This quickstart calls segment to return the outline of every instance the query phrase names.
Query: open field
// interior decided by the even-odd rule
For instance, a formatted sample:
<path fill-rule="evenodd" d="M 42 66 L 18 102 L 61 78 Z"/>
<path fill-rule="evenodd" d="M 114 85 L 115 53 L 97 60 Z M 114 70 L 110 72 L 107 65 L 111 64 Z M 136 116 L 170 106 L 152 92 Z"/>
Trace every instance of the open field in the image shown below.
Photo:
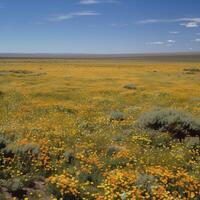
<path fill-rule="evenodd" d="M 38 199 L 94 199 L 98 200 L 133 199 L 200 199 L 200 150 L 199 145 L 200 121 L 200 60 L 191 58 L 185 61 L 183 56 L 184 61 L 163 59 L 159 60 L 147 59 L 31 59 L 0 59 L 0 199 Z M 172 127 L 148 128 L 140 126 L 140 116 L 156 107 L 168 108 L 185 113 L 183 127 L 181 123 L 173 123 Z M 182 121 L 181 115 L 175 119 Z M 182 136 L 175 137 L 177 133 Z M 189 117 L 189 123 L 185 122 Z M 165 121 L 158 125 L 162 126 Z"/>

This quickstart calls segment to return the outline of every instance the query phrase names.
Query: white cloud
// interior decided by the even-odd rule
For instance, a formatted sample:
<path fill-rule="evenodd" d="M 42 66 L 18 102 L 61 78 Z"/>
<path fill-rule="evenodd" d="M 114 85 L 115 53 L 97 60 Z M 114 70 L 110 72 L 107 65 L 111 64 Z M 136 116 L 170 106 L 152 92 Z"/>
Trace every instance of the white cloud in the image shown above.
<path fill-rule="evenodd" d="M 196 42 L 200 42 L 200 38 L 196 38 L 195 41 Z"/>
<path fill-rule="evenodd" d="M 168 40 L 166 41 L 161 41 L 149 42 L 145 44 L 150 45 L 162 45 L 171 46 L 175 43 L 177 42 L 174 40 Z"/>
<path fill-rule="evenodd" d="M 163 23 L 180 23 L 180 25 L 185 26 L 187 28 L 192 28 L 200 26 L 200 18 L 179 18 L 175 19 L 150 19 L 144 20 L 137 22 L 140 24 L 148 24 Z"/>
<path fill-rule="evenodd" d="M 192 28 L 200 26 L 199 25 L 199 23 L 195 22 L 189 22 L 185 23 L 181 23 L 180 25 L 185 26 L 187 28 Z"/>
<path fill-rule="evenodd" d="M 177 41 L 173 40 L 169 40 L 166 42 L 171 43 L 175 43 Z"/>
<path fill-rule="evenodd" d="M 102 3 L 119 3 L 119 1 L 117 0 L 80 0 L 80 4 L 87 5 L 92 5 Z"/>
<path fill-rule="evenodd" d="M 80 3 L 81 4 L 89 5 L 92 4 L 96 4 L 101 3 L 97 0 L 81 0 Z"/>
<path fill-rule="evenodd" d="M 181 32 L 175 31 L 172 31 L 168 33 L 172 34 L 179 34 Z"/>
<path fill-rule="evenodd" d="M 83 11 L 79 12 L 69 13 L 67 14 L 54 16 L 48 19 L 48 21 L 62 21 L 74 18 L 74 17 L 89 16 L 95 16 L 100 15 L 99 13 L 92 11 Z"/>
<path fill-rule="evenodd" d="M 165 43 L 160 41 L 156 41 L 154 42 L 148 42 L 147 45 L 163 45 Z"/>
<path fill-rule="evenodd" d="M 150 24 L 161 23 L 165 23 L 174 22 L 174 20 L 159 19 L 158 19 L 145 19 L 147 20 L 142 20 L 137 23 L 142 24 Z"/>

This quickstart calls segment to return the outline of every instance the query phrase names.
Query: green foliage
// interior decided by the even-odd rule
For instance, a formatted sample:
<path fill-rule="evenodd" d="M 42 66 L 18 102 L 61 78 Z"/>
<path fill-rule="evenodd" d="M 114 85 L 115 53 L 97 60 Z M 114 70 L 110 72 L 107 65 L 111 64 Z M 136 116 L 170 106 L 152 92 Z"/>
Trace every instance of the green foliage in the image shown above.
<path fill-rule="evenodd" d="M 16 144 L 8 145 L 10 146 L 6 147 L 5 152 L 10 153 L 8 152 L 18 155 L 23 156 L 27 156 L 27 154 L 28 152 L 33 154 L 36 155 L 39 153 L 39 145 L 32 143 L 26 143 L 28 144 L 18 145 L 14 145 Z"/>
<path fill-rule="evenodd" d="M 112 146 L 108 148 L 107 152 L 107 156 L 111 156 L 117 153 L 117 151 L 118 153 L 120 149 L 118 147 Z"/>
<path fill-rule="evenodd" d="M 5 136 L 1 135 L 0 136 L 0 149 L 1 149 L 5 148 L 8 143 L 8 140 Z"/>
<path fill-rule="evenodd" d="M 36 107 L 33 111 L 32 115 L 35 116 L 35 115 L 38 116 L 45 116 L 52 113 L 56 113 L 71 114 L 75 114 L 76 112 L 76 110 L 62 106 L 63 105 L 52 105 L 54 106 L 40 107 Z"/>
<path fill-rule="evenodd" d="M 59 189 L 52 184 L 48 184 L 48 185 L 47 189 L 49 193 L 54 195 L 57 199 L 70 200 L 80 200 L 82 199 L 78 196 L 76 196 L 72 194 L 68 194 L 62 195 Z"/>
<path fill-rule="evenodd" d="M 125 84 L 124 88 L 127 89 L 133 90 L 136 89 L 136 85 L 132 83 L 130 83 L 126 85 Z"/>
<path fill-rule="evenodd" d="M 64 154 L 64 158 L 65 158 L 67 164 L 72 164 L 75 159 L 75 156 L 70 152 L 66 151 Z"/>
<path fill-rule="evenodd" d="M 200 72 L 200 69 L 196 67 L 192 67 L 190 68 L 185 68 L 184 71 L 188 74 L 194 74 L 198 72 Z"/>
<path fill-rule="evenodd" d="M 90 173 L 86 172 L 81 172 L 79 176 L 79 180 L 82 182 L 92 182 L 96 184 L 100 183 L 101 182 L 103 178 L 100 172 L 99 171 L 99 170 L 92 169 L 94 170 Z"/>
<path fill-rule="evenodd" d="M 31 165 L 33 157 L 37 157 L 40 151 L 39 146 L 39 145 L 33 143 L 21 144 L 21 145 L 14 143 L 7 145 L 3 150 L 3 156 L 6 158 L 13 158 L 15 161 L 15 165 L 21 170 L 25 173 L 29 172 L 31 169 L 32 165 Z"/>
<path fill-rule="evenodd" d="M 147 128 L 160 131 L 163 132 L 167 132 L 171 133 L 172 137 L 175 138 L 182 139 L 186 137 L 187 135 L 194 136 L 200 136 L 200 120 L 195 119 L 193 116 L 184 113 L 173 109 L 167 108 L 157 108 L 149 112 L 145 113 L 139 118 L 138 123 L 141 128 Z"/>
<path fill-rule="evenodd" d="M 3 97 L 5 93 L 2 91 L 0 91 L 0 97 Z"/>
<path fill-rule="evenodd" d="M 19 178 L 12 178 L 14 179 L 9 179 L 4 181 L 3 184 L 3 185 L 12 195 L 13 196 L 14 196 L 20 199 L 23 199 L 24 195 L 25 197 L 26 191 L 24 189 L 25 186 L 24 181 L 23 179 Z"/>
<path fill-rule="evenodd" d="M 165 147 L 169 145 L 171 140 L 170 134 L 166 133 L 162 133 L 158 134 L 153 134 L 153 136 L 151 138 L 151 145 L 153 145 L 157 147 Z"/>
<path fill-rule="evenodd" d="M 2 97 L 2 100 L 0 102 L 0 107 L 4 114 L 4 115 L 10 113 L 8 114 L 13 114 L 13 112 L 17 112 L 19 111 L 21 107 L 25 102 L 26 97 L 20 93 L 16 91 L 10 90 L 12 91 L 7 91 L 6 94 L 5 93 Z"/>
<path fill-rule="evenodd" d="M 111 111 L 110 117 L 110 121 L 122 121 L 126 119 L 126 118 L 125 114 L 119 111 L 113 111 L 112 113 Z"/>
<path fill-rule="evenodd" d="M 150 193 L 152 193 L 152 188 L 156 185 L 156 181 L 155 177 L 154 177 L 151 175 L 143 173 L 144 174 L 139 174 L 136 182 L 136 185 L 141 188 L 145 188 L 145 190 L 146 190 Z"/>
<path fill-rule="evenodd" d="M 19 179 L 21 178 L 13 178 L 15 179 L 10 179 L 6 181 L 5 180 L 4 186 L 10 191 L 15 192 L 15 191 L 23 189 L 24 185 L 23 181 L 21 180 Z"/>

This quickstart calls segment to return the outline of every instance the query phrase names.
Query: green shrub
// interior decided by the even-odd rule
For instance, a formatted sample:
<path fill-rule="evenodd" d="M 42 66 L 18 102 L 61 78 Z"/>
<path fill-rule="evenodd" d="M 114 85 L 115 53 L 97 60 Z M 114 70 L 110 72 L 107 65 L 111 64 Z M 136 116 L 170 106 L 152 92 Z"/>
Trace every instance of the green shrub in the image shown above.
<path fill-rule="evenodd" d="M 7 187 L 8 192 L 12 194 L 13 197 L 16 197 L 20 199 L 24 199 L 23 198 L 26 193 L 26 191 L 24 189 L 25 186 L 24 181 L 20 178 L 12 178 L 14 179 L 9 179 L 5 181 L 4 181 L 3 185 L 6 189 Z"/>
<path fill-rule="evenodd" d="M 185 68 L 184 71 L 189 72 L 200 72 L 200 69 L 196 67 L 192 67 L 190 68 Z"/>
<path fill-rule="evenodd" d="M 0 91 L 0 97 L 4 96 L 6 94 L 4 92 Z"/>
<path fill-rule="evenodd" d="M 136 85 L 132 83 L 130 83 L 126 85 L 123 87 L 126 89 L 132 90 L 136 89 Z"/>
<path fill-rule="evenodd" d="M 15 155 L 21 156 L 25 161 L 28 157 L 28 154 L 27 153 L 29 152 L 33 154 L 34 155 L 35 155 L 39 154 L 40 148 L 39 150 L 39 145 L 30 143 L 26 143 L 28 144 L 19 145 L 13 144 L 9 145 L 5 148 L 3 152 L 4 152 L 5 157 L 13 157 Z"/>
<path fill-rule="evenodd" d="M 120 151 L 119 147 L 112 146 L 108 148 L 107 152 L 107 156 L 109 156 L 109 157 L 115 154 Z"/>
<path fill-rule="evenodd" d="M 8 140 L 5 136 L 1 135 L 0 136 L 0 149 L 1 149 L 5 148 L 8 143 Z"/>
<path fill-rule="evenodd" d="M 170 132 L 173 138 L 182 139 L 189 135 L 192 136 L 200 136 L 200 120 L 195 119 L 193 116 L 184 113 L 173 109 L 165 108 L 164 109 L 160 108 L 157 108 L 149 112 L 145 113 L 139 118 L 138 123 L 141 128 L 147 128 L 164 132 Z"/>
<path fill-rule="evenodd" d="M 72 164 L 75 159 L 75 156 L 70 152 L 66 151 L 64 154 L 64 158 L 65 158 L 67 164 Z"/>
<path fill-rule="evenodd" d="M 125 114 L 119 111 L 113 111 L 112 113 L 111 111 L 110 117 L 110 121 L 122 121 L 126 119 L 126 118 Z"/>
<path fill-rule="evenodd" d="M 81 172 L 79 176 L 79 180 L 82 182 L 92 182 L 96 184 L 99 184 L 102 180 L 103 178 L 101 174 L 98 170 L 94 170 L 90 173 L 86 172 Z"/>
<path fill-rule="evenodd" d="M 166 146 L 165 147 L 169 145 L 171 141 L 171 139 L 170 134 L 166 133 L 162 133 L 158 135 L 153 134 L 151 138 L 152 143 L 151 144 L 157 147 L 162 147 Z"/>

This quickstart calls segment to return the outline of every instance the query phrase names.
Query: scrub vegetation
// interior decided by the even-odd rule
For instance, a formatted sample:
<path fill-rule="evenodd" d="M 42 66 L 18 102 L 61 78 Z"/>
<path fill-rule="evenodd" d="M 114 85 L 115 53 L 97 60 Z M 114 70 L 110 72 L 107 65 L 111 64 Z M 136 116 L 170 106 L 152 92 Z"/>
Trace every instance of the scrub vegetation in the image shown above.
<path fill-rule="evenodd" d="M 199 144 L 200 128 L 200 61 L 189 62 L 145 60 L 117 59 L 30 59 L 0 59 L 0 199 L 39 200 L 55 199 L 72 200 L 124 200 L 161 199 L 199 200 L 200 196 L 200 148 Z"/>

